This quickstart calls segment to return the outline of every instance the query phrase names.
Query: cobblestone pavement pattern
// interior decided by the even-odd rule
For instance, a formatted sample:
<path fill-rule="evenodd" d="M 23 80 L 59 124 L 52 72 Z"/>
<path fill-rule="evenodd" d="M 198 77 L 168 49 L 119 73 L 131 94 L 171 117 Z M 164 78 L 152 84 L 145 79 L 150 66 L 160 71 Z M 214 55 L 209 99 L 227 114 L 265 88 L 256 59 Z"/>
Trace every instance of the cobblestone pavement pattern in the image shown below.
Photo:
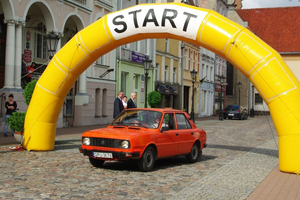
<path fill-rule="evenodd" d="M 246 199 L 251 193 L 278 163 L 277 136 L 274 126 L 270 117 L 254 117 L 247 120 L 226 120 L 222 121 L 216 120 L 200 121 L 196 122 L 197 126 L 204 129 L 207 133 L 208 148 L 204 149 L 202 159 L 193 164 L 188 164 L 184 157 L 180 157 L 158 160 L 155 164 L 155 170 L 147 173 L 139 172 L 136 162 L 106 162 L 102 168 L 95 168 L 89 163 L 88 158 L 79 153 L 80 137 L 76 136 L 56 140 L 55 150 L 48 152 L 27 152 L 0 151 L 1 164 L 0 181 L 1 185 L 0 192 L 0 199 L 125 199 L 233 199 Z"/>

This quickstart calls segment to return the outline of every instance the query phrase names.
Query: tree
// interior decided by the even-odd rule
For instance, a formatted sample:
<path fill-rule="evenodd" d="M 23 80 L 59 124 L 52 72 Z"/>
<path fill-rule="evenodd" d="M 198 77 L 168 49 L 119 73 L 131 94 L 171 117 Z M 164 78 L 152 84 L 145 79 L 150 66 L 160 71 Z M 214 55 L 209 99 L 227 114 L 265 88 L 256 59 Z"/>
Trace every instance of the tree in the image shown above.
<path fill-rule="evenodd" d="M 161 95 L 160 93 L 156 91 L 151 91 L 153 92 L 148 93 L 147 99 L 148 103 L 149 104 L 151 108 L 157 108 L 160 103 L 161 99 Z"/>

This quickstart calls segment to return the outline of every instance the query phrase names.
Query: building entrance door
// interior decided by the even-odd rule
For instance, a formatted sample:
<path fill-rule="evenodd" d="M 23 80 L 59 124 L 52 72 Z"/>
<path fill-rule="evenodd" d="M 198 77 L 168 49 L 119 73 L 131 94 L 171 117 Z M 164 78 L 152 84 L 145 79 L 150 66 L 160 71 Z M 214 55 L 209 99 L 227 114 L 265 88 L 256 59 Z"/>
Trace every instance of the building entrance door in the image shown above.
<path fill-rule="evenodd" d="M 183 106 L 186 112 L 189 113 L 189 102 L 190 100 L 189 95 L 189 91 L 190 87 L 188 86 L 184 86 L 184 102 Z"/>

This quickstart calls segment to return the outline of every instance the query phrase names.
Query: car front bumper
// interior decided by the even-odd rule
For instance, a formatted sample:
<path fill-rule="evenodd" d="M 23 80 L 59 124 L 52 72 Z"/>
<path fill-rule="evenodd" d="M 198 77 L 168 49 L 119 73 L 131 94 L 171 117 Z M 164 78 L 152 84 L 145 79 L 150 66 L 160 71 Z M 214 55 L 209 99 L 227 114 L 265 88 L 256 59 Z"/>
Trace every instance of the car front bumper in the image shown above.
<path fill-rule="evenodd" d="M 80 154 L 81 152 L 85 156 L 93 157 L 93 152 L 99 152 L 108 153 L 112 153 L 113 157 L 114 158 L 99 158 L 97 159 L 110 160 L 123 160 L 134 159 L 138 159 L 140 156 L 140 152 L 125 152 L 119 151 L 121 152 L 111 151 L 107 151 L 91 150 L 80 148 L 79 149 Z"/>

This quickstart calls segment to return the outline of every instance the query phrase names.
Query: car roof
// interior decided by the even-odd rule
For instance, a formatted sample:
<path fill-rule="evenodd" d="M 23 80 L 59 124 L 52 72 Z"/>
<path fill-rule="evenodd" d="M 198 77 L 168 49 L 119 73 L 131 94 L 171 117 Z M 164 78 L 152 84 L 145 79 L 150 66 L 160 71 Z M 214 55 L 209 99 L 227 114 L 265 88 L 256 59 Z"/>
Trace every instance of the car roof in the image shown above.
<path fill-rule="evenodd" d="M 169 108 L 132 108 L 130 109 L 125 109 L 128 110 L 141 110 L 154 111 L 166 113 L 167 112 L 172 112 L 181 113 L 185 113 L 185 112 L 180 110 Z"/>

